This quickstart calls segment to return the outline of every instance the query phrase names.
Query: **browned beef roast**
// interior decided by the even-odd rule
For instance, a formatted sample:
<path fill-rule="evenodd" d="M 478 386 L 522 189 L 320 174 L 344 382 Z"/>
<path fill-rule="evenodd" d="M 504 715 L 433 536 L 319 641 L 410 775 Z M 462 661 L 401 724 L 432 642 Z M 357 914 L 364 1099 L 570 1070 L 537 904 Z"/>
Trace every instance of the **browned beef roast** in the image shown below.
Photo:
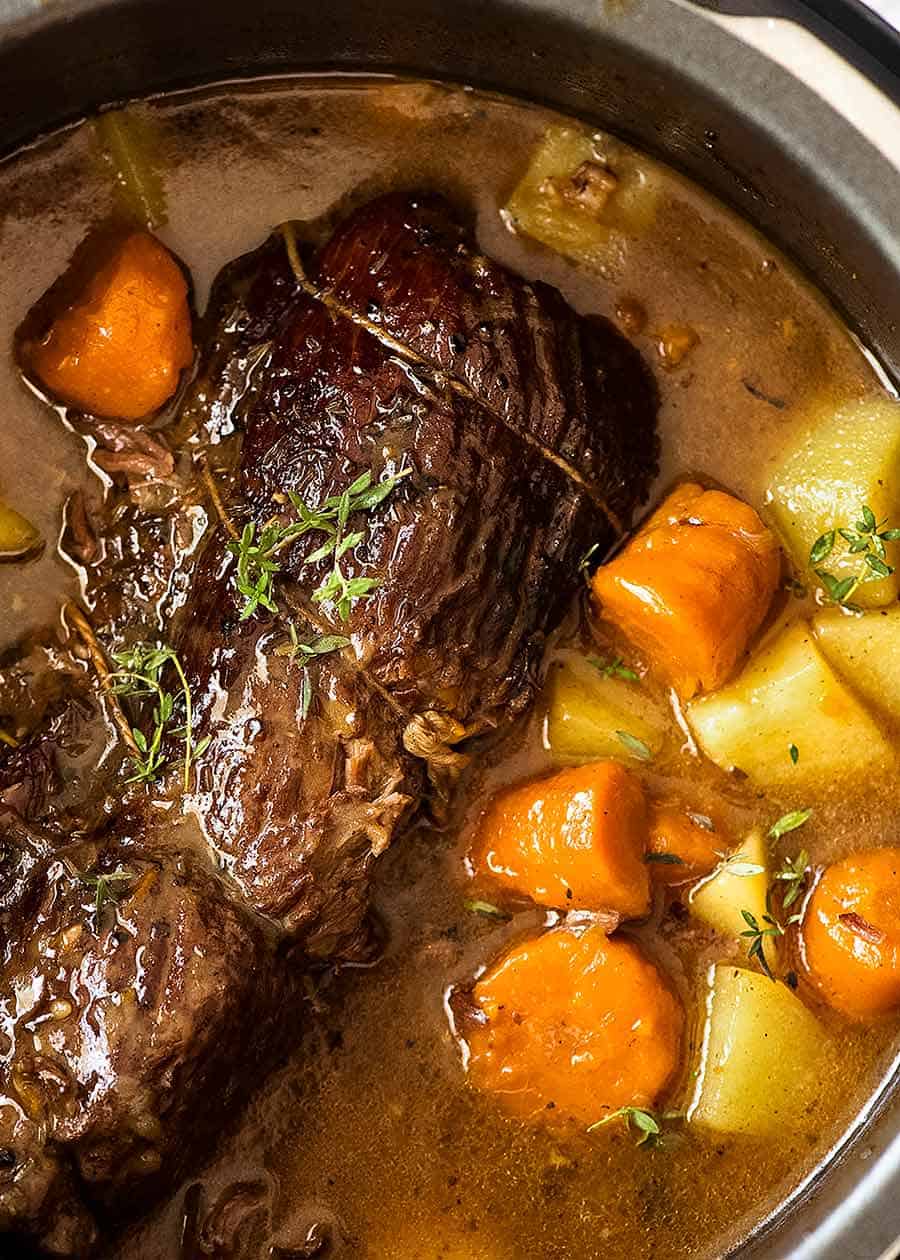
<path fill-rule="evenodd" d="M 143 847 L 143 822 L 134 830 L 122 821 L 103 845 L 52 847 L 7 817 L 0 826 L 12 854 L 0 916 L 2 934 L 0 1112 L 0 1227 L 31 1237 L 49 1254 L 80 1255 L 88 1251 L 97 1232 L 95 1212 L 107 1223 L 132 1215 L 153 1198 L 222 1127 L 247 1064 L 274 1040 L 273 1025 L 296 974 L 277 959 L 273 932 L 224 895 L 218 881 L 193 860 L 171 849 L 151 853 Z M 106 877 L 111 896 L 97 895 L 97 880 Z"/>
<path fill-rule="evenodd" d="M 348 577 L 378 577 L 382 584 L 342 622 L 332 608 L 309 601 L 332 561 L 306 562 L 323 537 L 310 531 L 282 557 L 281 601 L 305 634 L 346 633 L 353 644 L 318 666 L 309 718 L 301 714 L 298 673 L 271 655 L 278 631 L 237 623 L 233 568 L 219 545 L 206 554 L 183 640 L 213 737 L 196 804 L 206 830 L 254 907 L 272 915 L 316 952 L 352 949 L 365 905 L 372 860 L 419 799 L 424 759 L 433 785 L 443 789 L 462 760 L 452 746 L 513 717 L 530 702 L 546 640 L 577 588 L 579 560 L 594 542 L 605 549 L 616 537 L 611 518 L 628 517 L 647 489 L 656 458 L 654 387 L 638 354 L 606 322 L 578 318 L 554 289 L 529 284 L 475 253 L 444 200 L 389 195 L 349 217 L 302 275 L 281 234 L 227 273 L 216 294 L 219 317 L 201 390 L 216 415 L 245 429 L 241 476 L 244 505 L 257 523 L 291 516 L 281 505 L 290 490 L 312 507 L 343 491 L 364 471 L 405 477 L 380 508 L 349 517 L 346 530 L 365 534 L 344 560 Z M 266 356 L 244 396 L 246 364 L 258 362 L 262 345 Z"/>
<path fill-rule="evenodd" d="M 581 319 L 547 286 L 528 284 L 477 254 L 443 200 L 389 196 L 350 216 L 304 272 L 282 234 L 227 269 L 214 291 L 201 374 L 182 411 L 181 432 L 200 422 L 210 431 L 244 430 L 240 501 L 230 505 L 238 524 L 288 518 L 282 495 L 295 490 L 311 508 L 347 488 L 362 473 L 405 474 L 388 500 L 346 522 L 364 536 L 344 557 L 347 575 L 376 577 L 381 585 L 342 622 L 333 606 L 310 601 L 330 562 L 306 563 L 322 537 L 311 532 L 283 554 L 277 593 L 281 612 L 242 621 L 225 529 L 213 530 L 174 632 L 189 672 L 203 729 L 212 737 L 180 825 L 171 810 L 133 804 L 98 837 L 72 838 L 72 773 L 80 746 L 70 718 L 22 751 L 0 776 L 2 982 L 0 1012 L 0 1228 L 35 1241 L 47 1254 L 82 1255 L 93 1243 L 96 1216 L 134 1212 L 172 1179 L 215 1129 L 259 1047 L 277 1042 L 280 1004 L 292 996 L 300 968 L 279 951 L 358 957 L 374 860 L 423 801 L 449 789 L 463 759 L 459 744 L 522 711 L 532 696 L 545 641 L 578 586 L 578 561 L 592 543 L 605 547 L 645 493 L 655 467 L 654 390 L 638 355 L 606 323 Z M 288 615 L 302 638 L 345 633 L 351 644 L 301 669 L 284 653 Z M 97 878 L 116 874 L 114 898 L 97 908 Z M 65 798 L 67 825 L 46 831 L 47 815 Z M 191 814 L 200 820 L 202 841 L 190 844 Z"/>

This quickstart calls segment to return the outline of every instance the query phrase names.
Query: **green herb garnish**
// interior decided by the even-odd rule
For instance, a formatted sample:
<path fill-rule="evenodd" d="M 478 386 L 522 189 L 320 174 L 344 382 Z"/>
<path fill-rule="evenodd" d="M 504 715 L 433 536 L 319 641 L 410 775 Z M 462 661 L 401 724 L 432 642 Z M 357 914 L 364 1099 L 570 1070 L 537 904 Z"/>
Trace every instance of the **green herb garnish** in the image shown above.
<path fill-rule="evenodd" d="M 774 881 L 785 884 L 782 890 L 782 906 L 787 910 L 795 903 L 802 893 L 805 880 L 809 870 L 810 859 L 809 854 L 806 850 L 802 850 L 793 860 L 785 859 L 782 869 L 775 874 Z M 800 916 L 794 915 L 788 922 L 798 921 Z"/>
<path fill-rule="evenodd" d="M 329 654 L 348 646 L 352 640 L 343 635 L 325 635 L 307 642 L 301 641 L 294 622 L 290 620 L 288 624 L 289 641 L 275 649 L 275 654 L 289 657 L 291 662 L 303 667 L 314 657 Z"/>
<path fill-rule="evenodd" d="M 208 747 L 209 736 L 196 743 L 193 737 L 193 710 L 191 693 L 183 668 L 175 651 L 167 645 L 139 642 L 128 649 L 111 654 L 118 668 L 109 675 L 111 693 L 122 697 L 140 700 L 154 698 L 151 733 L 147 736 L 141 728 L 132 725 L 131 733 L 137 751 L 131 754 L 137 771 L 127 782 L 149 782 L 158 778 L 170 760 L 165 745 L 167 738 L 173 737 L 181 741 L 184 749 L 183 756 L 184 788 L 189 789 L 192 762 Z M 174 692 L 167 690 L 162 681 L 167 666 L 171 666 L 178 680 L 178 689 Z M 175 709 L 179 704 L 184 707 L 184 723 L 174 727 Z"/>
<path fill-rule="evenodd" d="M 766 937 L 779 937 L 785 934 L 784 928 L 772 914 L 769 894 L 766 903 L 766 912 L 763 916 L 763 922 L 761 926 L 755 915 L 743 908 L 741 914 L 748 928 L 741 932 L 741 936 L 749 941 L 747 956 L 749 960 L 756 960 L 766 975 L 773 981 L 777 979 L 772 972 L 765 954 L 764 944 Z"/>
<path fill-rule="evenodd" d="M 894 573 L 894 567 L 887 562 L 885 543 L 900 540 L 900 528 L 884 528 L 886 520 L 879 523 L 869 505 L 863 505 L 859 518 L 852 527 L 831 529 L 817 538 L 809 552 L 809 564 L 819 578 L 832 602 L 845 606 L 861 583 L 887 577 Z M 820 566 L 833 552 L 838 536 L 847 544 L 847 555 L 860 557 L 859 573 L 841 579 Z"/>
<path fill-rule="evenodd" d="M 796 744 L 792 743 L 789 746 L 789 753 L 792 764 L 797 765 L 799 758 L 799 749 Z"/>
<path fill-rule="evenodd" d="M 114 888 L 115 884 L 135 879 L 134 873 L 119 865 L 114 871 L 95 874 L 83 874 L 78 876 L 84 884 L 94 889 L 94 912 L 98 925 L 104 908 L 109 903 L 117 904 L 121 893 Z"/>
<path fill-rule="evenodd" d="M 657 853 L 649 852 L 644 855 L 644 862 L 654 864 L 684 865 L 684 859 L 675 853 L 667 852 L 661 852 Z"/>
<path fill-rule="evenodd" d="M 465 909 L 473 913 L 502 920 L 509 920 L 511 916 L 507 913 L 493 904 L 482 900 L 465 900 L 463 903 Z"/>
<path fill-rule="evenodd" d="M 776 840 L 804 825 L 812 815 L 812 809 L 807 809 L 792 811 L 784 815 L 773 824 L 768 833 L 769 838 Z"/>
<path fill-rule="evenodd" d="M 631 1106 L 625 1106 L 614 1111 L 591 1124 L 586 1131 L 590 1133 L 610 1123 L 623 1120 L 627 1129 L 634 1129 L 637 1135 L 636 1146 L 657 1146 L 662 1140 L 662 1130 L 661 1121 L 676 1119 L 682 1114 L 678 1112 L 667 1112 L 658 1117 L 648 1110 Z"/>
<path fill-rule="evenodd" d="M 273 612 L 279 611 L 274 596 L 274 579 L 282 569 L 278 555 L 305 534 L 315 531 L 325 535 L 325 541 L 304 560 L 304 567 L 333 556 L 333 570 L 312 596 L 315 602 L 333 602 L 342 620 L 348 620 L 352 599 L 368 596 L 381 582 L 377 578 L 348 579 L 341 568 L 342 557 L 366 538 L 365 530 L 344 533 L 351 513 L 370 510 L 379 505 L 410 470 L 406 469 L 373 484 L 371 469 L 364 472 L 342 494 L 330 496 L 320 507 L 309 507 L 295 491 L 286 495 L 298 519 L 285 524 L 271 521 L 258 530 L 255 524 L 247 523 L 239 539 L 228 544 L 228 550 L 237 557 L 236 588 L 245 599 L 239 615 L 243 621 L 255 615 L 260 607 Z"/>
<path fill-rule="evenodd" d="M 578 568 L 579 572 L 587 570 L 594 556 L 600 547 L 600 543 L 594 543 L 585 553 L 579 561 Z"/>
<path fill-rule="evenodd" d="M 308 642 L 301 641 L 294 621 L 287 621 L 289 640 L 275 649 L 275 654 L 289 657 L 292 663 L 296 663 L 303 670 L 300 685 L 300 714 L 304 721 L 308 716 L 312 700 L 312 684 L 307 666 L 312 659 L 341 649 L 349 645 L 351 641 L 346 636 L 336 635 L 321 636 Z"/>
<path fill-rule="evenodd" d="M 744 853 L 737 853 L 723 858 L 719 869 L 725 869 L 731 875 L 742 877 L 750 877 L 764 873 L 765 868 L 761 865 L 749 861 Z"/>
<path fill-rule="evenodd" d="M 637 673 L 625 665 L 621 657 L 616 657 L 609 661 L 597 656 L 587 656 L 587 661 L 602 674 L 609 677 L 617 677 L 633 683 L 639 682 L 639 677 Z"/>
<path fill-rule="evenodd" d="M 641 760 L 648 760 L 652 759 L 652 752 L 646 743 L 637 737 L 626 731 L 620 730 L 616 730 L 615 734 L 620 741 L 629 752 Z"/>

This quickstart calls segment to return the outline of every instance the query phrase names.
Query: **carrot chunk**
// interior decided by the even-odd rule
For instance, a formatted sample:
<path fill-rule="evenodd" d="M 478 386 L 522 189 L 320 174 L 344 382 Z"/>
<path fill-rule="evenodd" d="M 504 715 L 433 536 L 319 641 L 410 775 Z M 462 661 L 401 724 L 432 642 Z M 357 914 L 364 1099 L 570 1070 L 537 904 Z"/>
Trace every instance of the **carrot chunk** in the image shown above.
<path fill-rule="evenodd" d="M 184 275 L 171 253 L 154 237 L 143 230 L 105 237 L 95 250 L 81 250 L 81 257 L 92 255 L 93 269 L 85 276 L 79 264 L 57 287 L 67 300 L 36 336 L 28 336 L 20 348 L 24 367 L 54 398 L 97 416 L 135 421 L 159 409 L 175 393 L 181 373 L 193 359 L 188 289 Z M 38 305 L 53 307 L 54 288 Z"/>
<path fill-rule="evenodd" d="M 497 1094 L 507 1111 L 520 1117 L 571 1118 L 588 1125 L 621 1106 L 651 1107 L 679 1068 L 683 1022 L 682 1007 L 655 965 L 631 941 L 608 937 L 595 925 L 581 933 L 558 928 L 513 946 L 474 986 L 471 1029 L 467 1034 L 470 1082 L 478 1088 Z"/>
<path fill-rule="evenodd" d="M 860 1020 L 882 1014 L 900 1005 L 900 848 L 892 847 L 856 853 L 828 867 L 817 884 L 805 912 L 802 928 L 802 953 L 811 982 L 831 1007 Z"/>
<path fill-rule="evenodd" d="M 475 875 L 490 876 L 497 883 L 542 905 L 558 908 L 613 911 L 625 918 L 644 917 L 650 910 L 650 887 L 648 871 L 644 858 L 647 826 L 644 792 L 638 779 L 617 762 L 603 761 L 563 770 L 553 776 L 512 788 L 496 796 L 482 818 L 470 858 Z"/>
<path fill-rule="evenodd" d="M 600 612 L 646 653 L 653 665 L 671 681 L 683 698 L 719 687 L 731 675 L 763 621 L 779 583 L 781 563 L 777 541 L 752 508 L 728 494 L 688 482 L 675 489 L 619 555 L 595 573 L 591 586 Z"/>
<path fill-rule="evenodd" d="M 656 883 L 673 886 L 691 882 L 709 873 L 718 863 L 725 843 L 721 833 L 697 823 L 682 807 L 662 802 L 656 802 L 650 805 L 648 855 L 651 874 Z"/>

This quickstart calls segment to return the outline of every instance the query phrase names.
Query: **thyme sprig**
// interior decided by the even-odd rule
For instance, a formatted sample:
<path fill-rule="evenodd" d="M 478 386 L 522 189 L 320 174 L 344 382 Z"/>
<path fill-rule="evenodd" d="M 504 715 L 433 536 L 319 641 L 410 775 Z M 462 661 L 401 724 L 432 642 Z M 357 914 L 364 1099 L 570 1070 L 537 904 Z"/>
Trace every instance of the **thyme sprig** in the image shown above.
<path fill-rule="evenodd" d="M 348 646 L 351 641 L 346 636 L 338 635 L 321 636 L 308 642 L 301 642 L 294 620 L 288 620 L 288 628 L 289 640 L 275 649 L 275 654 L 286 656 L 302 670 L 300 690 L 300 717 L 305 720 L 308 716 L 312 700 L 312 685 L 307 666 L 314 657 L 328 654 Z"/>
<path fill-rule="evenodd" d="M 766 910 L 760 923 L 752 912 L 742 908 L 741 915 L 748 927 L 739 935 L 748 940 L 747 960 L 756 960 L 766 975 L 774 982 L 776 978 L 772 971 L 765 953 L 765 938 L 777 938 L 785 935 L 785 928 L 774 915 L 771 904 L 771 890 L 766 896 Z"/>
<path fill-rule="evenodd" d="M 320 507 L 311 507 L 293 490 L 286 497 L 298 518 L 285 524 L 273 520 L 258 528 L 252 521 L 245 526 L 239 538 L 228 543 L 228 550 L 237 557 L 236 588 L 244 600 L 239 615 L 241 620 L 248 620 L 261 608 L 278 613 L 274 592 L 274 582 L 282 567 L 278 555 L 306 533 L 317 532 L 324 534 L 324 541 L 304 560 L 304 568 L 333 556 L 333 566 L 327 578 L 312 594 L 313 602 L 333 602 L 341 620 L 347 620 L 353 599 L 369 596 L 381 584 L 378 578 L 348 578 L 341 567 L 342 557 L 366 538 L 366 530 L 345 531 L 351 513 L 369 511 L 383 502 L 410 469 L 374 482 L 371 470 L 366 470 L 341 494 L 328 497 Z"/>
<path fill-rule="evenodd" d="M 588 1127 L 587 1132 L 590 1133 L 608 1124 L 622 1120 L 627 1129 L 636 1131 L 636 1146 L 657 1146 L 663 1141 L 662 1122 L 680 1118 L 681 1112 L 666 1112 L 659 1116 L 648 1110 L 632 1106 L 624 1106 L 597 1120 Z"/>
<path fill-rule="evenodd" d="M 170 760 L 166 745 L 169 738 L 179 739 L 183 746 L 183 770 L 185 791 L 189 790 L 192 763 L 208 747 L 209 737 L 195 742 L 193 731 L 193 708 L 191 692 L 181 663 L 175 651 L 169 645 L 140 642 L 127 649 L 111 654 L 117 668 L 109 674 L 110 691 L 117 696 L 139 700 L 153 699 L 152 724 L 148 735 L 140 726 L 131 725 L 131 733 L 136 748 L 131 754 L 136 771 L 127 782 L 149 782 L 158 778 Z M 163 685 L 164 674 L 169 665 L 176 675 L 178 686 L 174 693 Z M 176 706 L 183 708 L 184 722 L 175 726 Z"/>
<path fill-rule="evenodd" d="M 787 911 L 798 899 L 804 890 L 804 884 L 810 868 L 810 854 L 804 849 L 793 859 L 785 859 L 782 867 L 774 876 L 774 882 L 783 884 L 782 895 L 782 906 Z M 798 922 L 802 916 L 795 914 L 789 918 L 788 923 Z"/>
<path fill-rule="evenodd" d="M 783 885 L 781 900 L 782 911 L 786 912 L 793 906 L 802 894 L 810 867 L 809 853 L 802 849 L 794 859 L 785 859 L 781 868 L 774 876 L 766 894 L 765 909 L 761 923 L 752 912 L 746 909 L 740 911 L 747 928 L 740 935 L 748 941 L 748 959 L 757 961 L 766 975 L 774 982 L 775 978 L 765 954 L 765 939 L 786 936 L 787 928 L 801 921 L 803 915 L 798 912 L 791 914 L 782 922 L 773 910 L 773 896 L 779 885 Z"/>
<path fill-rule="evenodd" d="M 832 602 L 850 608 L 849 600 L 861 583 L 887 577 L 894 573 L 894 566 L 887 562 L 885 543 L 900 540 L 900 528 L 885 528 L 887 517 L 879 523 L 869 505 L 863 505 L 858 520 L 850 527 L 838 527 L 825 532 L 815 540 L 809 554 L 809 564 L 820 580 Z M 839 536 L 847 545 L 847 555 L 860 557 L 860 571 L 840 579 L 821 565 L 832 553 Z"/>

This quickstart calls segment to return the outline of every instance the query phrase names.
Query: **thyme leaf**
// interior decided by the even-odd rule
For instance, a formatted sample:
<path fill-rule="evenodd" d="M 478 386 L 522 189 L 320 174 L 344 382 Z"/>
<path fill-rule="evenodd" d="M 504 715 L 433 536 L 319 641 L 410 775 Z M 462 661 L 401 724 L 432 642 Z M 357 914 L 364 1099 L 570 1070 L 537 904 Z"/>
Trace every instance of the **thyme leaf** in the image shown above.
<path fill-rule="evenodd" d="M 684 859 L 672 852 L 649 852 L 644 854 L 644 862 L 653 864 L 684 865 Z"/>
<path fill-rule="evenodd" d="M 814 543 L 809 554 L 809 563 L 811 567 L 814 567 L 826 559 L 831 553 L 834 547 L 836 539 L 836 530 L 832 529 L 819 537 Z"/>
<path fill-rule="evenodd" d="M 812 809 L 808 808 L 789 812 L 777 820 L 770 828 L 768 834 L 769 838 L 776 840 L 804 825 L 812 815 Z"/>
<path fill-rule="evenodd" d="M 301 642 L 294 620 L 289 620 L 287 624 L 289 640 L 275 649 L 275 654 L 288 657 L 301 667 L 305 667 L 314 657 L 329 654 L 348 646 L 351 641 L 344 635 L 329 635 L 321 636 L 308 642 Z"/>
<path fill-rule="evenodd" d="M 578 565 L 578 571 L 582 572 L 588 569 L 594 556 L 599 551 L 600 543 L 593 543 L 588 549 L 581 558 Z"/>
<path fill-rule="evenodd" d="M 797 765 L 799 758 L 799 747 L 794 743 L 789 744 L 789 753 L 792 764 Z"/>
<path fill-rule="evenodd" d="M 724 858 L 720 865 L 720 870 L 724 869 L 731 875 L 742 877 L 748 877 L 763 874 L 765 869 L 762 865 L 749 861 L 744 853 L 736 853 Z"/>
<path fill-rule="evenodd" d="M 300 709 L 301 719 L 305 721 L 309 714 L 312 700 L 312 683 L 308 669 L 304 668 L 302 672 L 300 690 Z"/>
<path fill-rule="evenodd" d="M 615 734 L 626 749 L 633 755 L 642 760 L 648 761 L 652 759 L 652 751 L 646 743 L 629 732 L 622 730 L 616 730 Z"/>
<path fill-rule="evenodd" d="M 463 903 L 465 909 L 470 912 L 504 921 L 508 921 L 511 916 L 507 913 L 492 903 L 482 900 L 465 900 Z"/>
<path fill-rule="evenodd" d="M 609 677 L 617 677 L 636 684 L 640 681 L 637 673 L 625 665 L 621 657 L 615 657 L 609 661 L 595 655 L 586 657 L 587 661 L 603 675 Z"/>

